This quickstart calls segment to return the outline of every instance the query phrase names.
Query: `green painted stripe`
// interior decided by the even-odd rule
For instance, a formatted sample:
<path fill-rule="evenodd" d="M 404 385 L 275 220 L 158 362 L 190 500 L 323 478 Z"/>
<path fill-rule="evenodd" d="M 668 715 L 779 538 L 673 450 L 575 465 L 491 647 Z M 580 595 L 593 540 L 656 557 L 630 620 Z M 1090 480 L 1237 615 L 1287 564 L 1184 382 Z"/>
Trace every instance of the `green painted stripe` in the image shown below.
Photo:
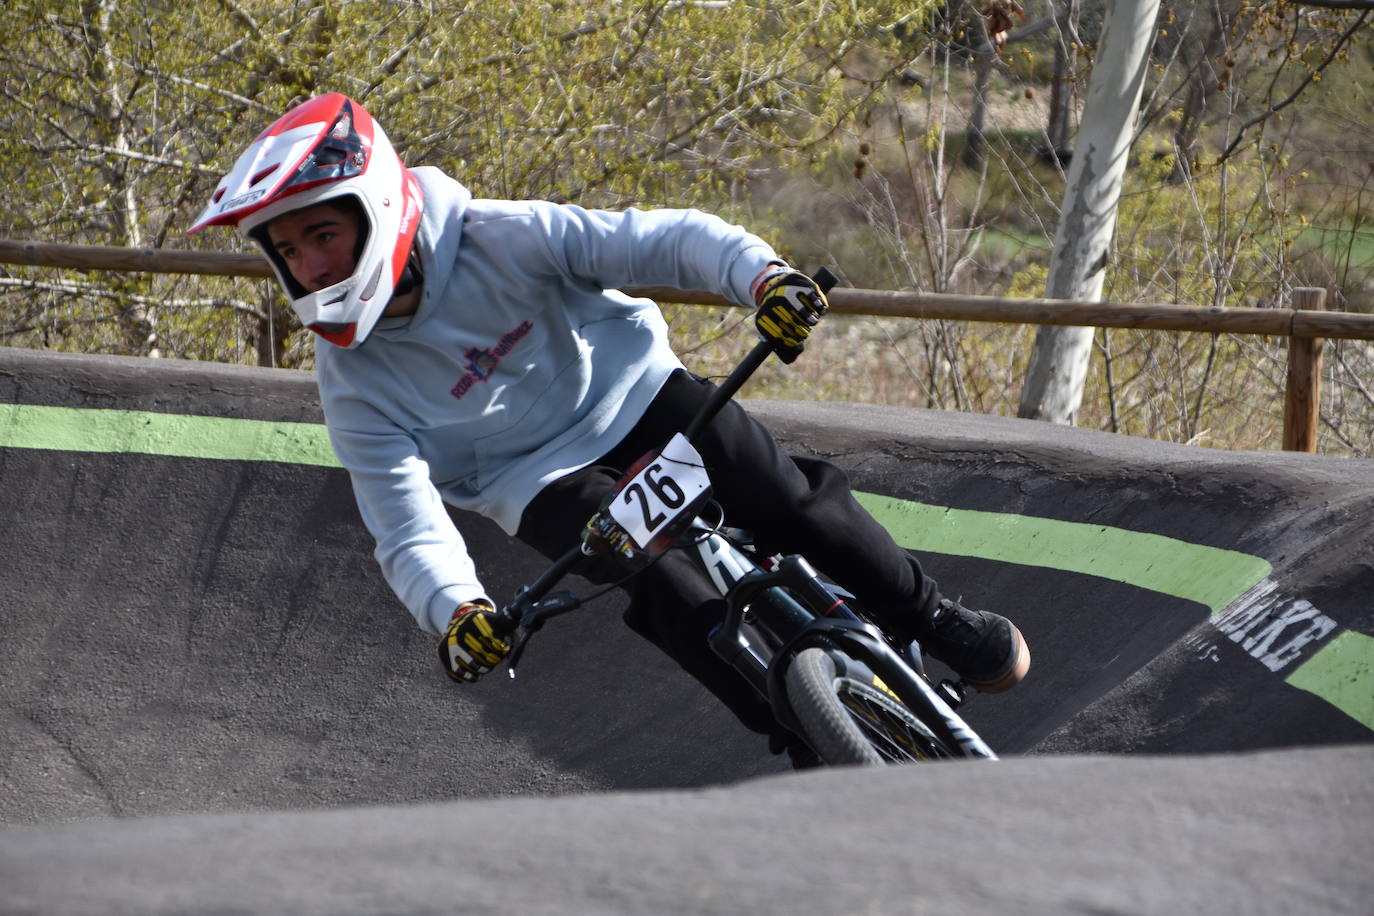
<path fill-rule="evenodd" d="M 83 409 L 14 404 L 0 405 L 0 447 L 112 453 L 137 453 L 206 459 L 277 462 L 332 467 L 339 466 L 322 424 L 265 421 L 120 410 Z"/>
<path fill-rule="evenodd" d="M 1093 575 L 1200 602 L 1216 613 L 1270 572 L 1270 565 L 1259 557 L 1121 529 L 1008 514 L 954 509 L 859 492 L 855 495 L 903 546 L 921 551 L 969 556 Z M 82 409 L 9 404 L 0 406 L 0 446 L 68 451 L 135 453 L 224 460 L 267 461 L 333 467 L 339 466 L 322 425 L 117 410 Z"/>
<path fill-rule="evenodd" d="M 1354 631 L 1344 631 L 1334 638 L 1287 677 L 1286 683 L 1319 696 L 1368 728 L 1374 729 L 1374 638 Z"/>
<path fill-rule="evenodd" d="M 905 547 L 926 552 L 972 557 L 1092 575 L 1199 602 L 1216 614 L 1271 572 L 1270 563 L 1255 556 L 1122 529 L 1009 514 L 954 509 L 859 492 L 856 497 Z M 323 425 L 127 411 L 0 404 L 0 447 L 112 453 L 134 453 L 223 460 L 266 461 L 329 467 L 339 467 Z M 1336 637 L 1286 679 L 1288 684 L 1318 695 L 1374 730 L 1374 639 L 1348 630 Z"/>
<path fill-rule="evenodd" d="M 1243 553 L 1195 544 L 1163 536 L 1098 525 L 1061 521 L 1011 514 L 956 509 L 919 503 L 868 493 L 856 493 L 857 498 L 893 535 L 902 546 L 919 551 L 980 558 L 1091 575 L 1198 602 L 1210 608 L 1215 615 L 1271 572 L 1271 565 L 1264 559 Z"/>
<path fill-rule="evenodd" d="M 1266 560 L 1246 554 L 1123 529 L 1008 514 L 948 508 L 858 492 L 855 496 L 905 547 L 925 552 L 972 557 L 1091 575 L 1198 602 L 1210 608 L 1214 617 L 1272 571 Z M 1370 729 L 1374 729 L 1374 638 L 1346 630 L 1321 648 L 1287 678 L 1285 683 L 1316 695 Z"/>

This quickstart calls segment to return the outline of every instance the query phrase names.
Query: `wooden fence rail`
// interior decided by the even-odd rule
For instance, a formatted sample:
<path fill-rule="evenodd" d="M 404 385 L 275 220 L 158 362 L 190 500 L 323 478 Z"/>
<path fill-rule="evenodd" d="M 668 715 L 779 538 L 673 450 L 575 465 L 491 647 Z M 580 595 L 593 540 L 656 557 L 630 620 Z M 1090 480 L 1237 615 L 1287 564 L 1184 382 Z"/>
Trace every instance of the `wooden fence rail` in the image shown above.
<path fill-rule="evenodd" d="M 1321 354 L 1325 338 L 1374 340 L 1374 316 L 1324 311 L 1325 290 L 1301 288 L 1293 291 L 1294 308 L 1214 308 L 1161 303 L 1126 304 L 849 289 L 835 289 L 829 298 L 835 313 L 842 314 L 1020 324 L 1077 326 L 1276 336 L 1291 338 L 1285 402 L 1283 448 L 1315 452 L 1320 392 Z M 0 263 L 95 271 L 171 273 L 271 278 L 271 270 L 261 256 L 167 249 L 129 249 L 0 239 Z M 715 294 L 655 287 L 635 287 L 625 291 L 662 302 L 726 306 L 729 302 Z"/>

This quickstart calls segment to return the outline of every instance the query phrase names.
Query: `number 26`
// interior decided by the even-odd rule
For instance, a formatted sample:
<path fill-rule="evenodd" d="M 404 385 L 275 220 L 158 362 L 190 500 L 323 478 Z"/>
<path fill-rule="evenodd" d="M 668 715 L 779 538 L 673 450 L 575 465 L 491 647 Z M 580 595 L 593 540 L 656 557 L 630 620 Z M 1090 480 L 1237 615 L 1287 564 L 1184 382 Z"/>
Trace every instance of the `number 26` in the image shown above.
<path fill-rule="evenodd" d="M 649 531 L 656 531 L 669 517 L 663 512 L 650 512 L 655 506 L 651 505 L 654 499 L 669 510 L 680 508 L 685 503 L 685 495 L 680 487 L 672 477 L 662 473 L 663 469 L 661 464 L 653 463 L 643 472 L 642 479 L 648 486 L 653 499 L 643 489 L 638 481 L 631 483 L 624 492 L 624 501 L 627 505 L 634 503 L 637 499 L 645 527 Z"/>

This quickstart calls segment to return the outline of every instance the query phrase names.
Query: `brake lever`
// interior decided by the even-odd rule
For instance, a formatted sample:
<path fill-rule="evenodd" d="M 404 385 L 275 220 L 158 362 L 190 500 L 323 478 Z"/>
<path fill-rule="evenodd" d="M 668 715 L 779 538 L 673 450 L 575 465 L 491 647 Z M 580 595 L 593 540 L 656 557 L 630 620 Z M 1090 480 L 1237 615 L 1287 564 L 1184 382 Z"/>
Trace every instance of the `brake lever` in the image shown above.
<path fill-rule="evenodd" d="M 516 668 L 520 657 L 523 653 L 533 630 L 527 629 L 522 632 L 518 639 L 509 657 L 508 666 L 508 675 L 510 679 L 516 678 Z"/>
<path fill-rule="evenodd" d="M 542 628 L 547 618 L 571 611 L 581 606 L 583 602 L 581 598 L 569 591 L 559 591 L 531 604 L 523 610 L 516 622 L 520 634 L 510 654 L 508 662 L 508 676 L 513 680 L 516 676 L 516 667 L 533 633 Z"/>

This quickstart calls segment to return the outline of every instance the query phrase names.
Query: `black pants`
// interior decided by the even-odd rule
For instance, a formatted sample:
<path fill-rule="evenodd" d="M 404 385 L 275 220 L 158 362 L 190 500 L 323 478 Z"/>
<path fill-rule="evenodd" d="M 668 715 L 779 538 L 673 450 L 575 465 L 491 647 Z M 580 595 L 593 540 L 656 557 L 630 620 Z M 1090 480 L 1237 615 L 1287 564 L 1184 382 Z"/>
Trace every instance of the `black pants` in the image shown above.
<path fill-rule="evenodd" d="M 750 531 L 771 552 L 804 554 L 818 569 L 849 589 L 883 624 L 901 632 L 914 631 L 941 599 L 934 581 L 925 576 L 915 558 L 900 546 L 853 498 L 844 472 L 822 460 L 784 455 L 766 429 L 731 401 L 693 442 L 708 468 L 715 498 L 724 508 L 727 524 Z M 724 618 L 724 603 L 708 578 L 685 551 L 672 550 L 630 582 L 626 624 L 670 656 L 728 706 L 747 727 L 765 734 L 775 727 L 771 712 L 744 679 L 710 649 L 706 634 Z M 576 543 L 583 525 L 595 513 L 624 470 L 650 450 L 659 448 L 693 416 L 715 386 L 680 370 L 671 376 L 632 432 L 598 462 L 550 484 L 534 498 L 523 513 L 517 537 L 553 559 Z M 593 569 L 587 577 L 602 582 L 619 580 L 625 573 Z"/>

